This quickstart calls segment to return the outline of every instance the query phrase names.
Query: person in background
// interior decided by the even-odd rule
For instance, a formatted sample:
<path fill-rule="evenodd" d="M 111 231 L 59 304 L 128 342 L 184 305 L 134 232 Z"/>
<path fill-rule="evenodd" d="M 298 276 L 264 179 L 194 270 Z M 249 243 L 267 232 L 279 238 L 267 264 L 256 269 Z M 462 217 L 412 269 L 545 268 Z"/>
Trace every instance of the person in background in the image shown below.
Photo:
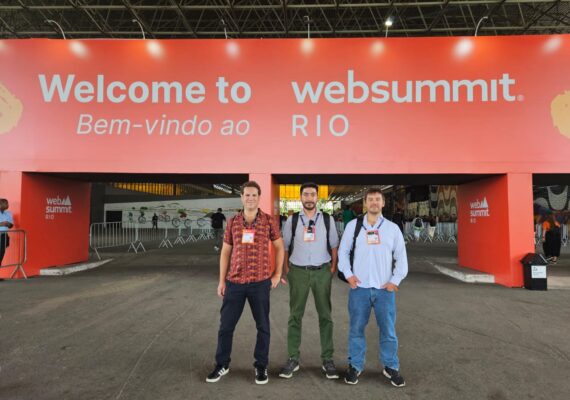
<path fill-rule="evenodd" d="M 211 219 L 211 225 L 214 230 L 215 236 L 215 242 L 214 249 L 216 252 L 220 250 L 222 246 L 222 244 L 224 233 L 224 229 L 223 225 L 226 220 L 225 216 L 222 212 L 222 208 L 218 208 L 216 213 L 212 214 Z"/>
<path fill-rule="evenodd" d="M 543 249 L 546 260 L 555 265 L 560 255 L 561 243 L 561 225 L 555 218 L 553 213 L 548 215 L 546 220 L 542 226 L 542 235 Z"/>
<path fill-rule="evenodd" d="M 345 206 L 344 210 L 342 214 L 343 221 L 345 228 L 348 223 L 349 222 L 355 218 L 356 218 L 356 213 L 352 209 L 350 205 L 345 205 Z"/>
<path fill-rule="evenodd" d="M 10 244 L 10 239 L 8 235 L 8 231 L 13 228 L 14 224 L 12 214 L 8 211 L 9 203 L 7 199 L 2 198 L 0 201 L 0 265 L 1 267 L 6 250 Z"/>

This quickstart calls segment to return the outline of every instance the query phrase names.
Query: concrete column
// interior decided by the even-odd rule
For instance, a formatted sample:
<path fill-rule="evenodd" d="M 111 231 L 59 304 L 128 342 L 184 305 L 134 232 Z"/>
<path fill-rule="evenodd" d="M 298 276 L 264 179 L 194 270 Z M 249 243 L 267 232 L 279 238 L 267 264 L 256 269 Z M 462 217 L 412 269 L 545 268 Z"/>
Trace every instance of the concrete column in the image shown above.
<path fill-rule="evenodd" d="M 506 174 L 458 186 L 458 256 L 460 265 L 494 275 L 496 283 L 510 287 L 521 287 L 523 283 L 522 267 L 520 261 L 526 253 L 534 251 L 533 205 L 532 186 L 532 174 Z"/>
<path fill-rule="evenodd" d="M 16 171 L 0 171 L 0 198 L 6 198 L 9 202 L 9 210 L 12 214 L 14 218 L 14 225 L 13 229 L 22 229 L 21 222 L 21 214 L 22 190 L 22 172 Z M 4 279 L 9 278 L 14 268 L 5 268 L 0 268 L 0 278 Z M 8 262 L 8 254 L 5 258 L 4 263 Z M 14 247 L 18 244 L 14 243 Z"/>
<path fill-rule="evenodd" d="M 276 220 L 278 227 L 279 203 L 279 186 L 271 174 L 255 173 L 249 174 L 249 179 L 257 182 L 261 188 L 260 207 L 262 211 L 272 215 Z M 275 253 L 271 244 L 270 246 L 270 254 L 273 270 L 275 267 Z"/>
<path fill-rule="evenodd" d="M 1 172 L 0 177 L 0 182 L 2 190 L 2 196 L 7 197 L 10 203 L 10 209 L 15 217 L 15 228 L 26 230 L 27 240 L 27 259 L 24 268 L 28 276 L 38 275 L 42 268 L 65 265 L 88 260 L 89 239 L 90 183 L 80 182 L 34 173 L 10 172 Z M 12 273 L 0 268 L 0 277 L 6 277 L 6 273 Z"/>

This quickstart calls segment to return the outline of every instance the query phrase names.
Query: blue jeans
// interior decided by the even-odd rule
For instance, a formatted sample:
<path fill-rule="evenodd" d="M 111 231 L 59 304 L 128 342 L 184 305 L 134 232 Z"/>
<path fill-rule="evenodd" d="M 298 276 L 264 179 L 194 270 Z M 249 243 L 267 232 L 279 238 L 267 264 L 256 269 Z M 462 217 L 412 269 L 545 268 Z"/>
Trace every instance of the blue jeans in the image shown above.
<path fill-rule="evenodd" d="M 218 365 L 229 365 L 231 360 L 231 355 L 234 331 L 241 316 L 247 299 L 250 306 L 253 317 L 256 323 L 257 332 L 257 336 L 254 353 L 255 366 L 263 367 L 267 367 L 269 360 L 268 360 L 270 340 L 270 322 L 269 318 L 271 281 L 268 279 L 263 281 L 246 284 L 238 284 L 226 281 L 226 289 L 220 313 L 220 325 L 218 333 L 218 344 L 215 358 Z"/>
<path fill-rule="evenodd" d="M 384 367 L 399 370 L 398 347 L 398 341 L 395 329 L 396 315 L 395 292 L 390 292 L 384 289 L 366 288 L 358 288 L 354 289 L 350 289 L 348 305 L 350 324 L 348 342 L 348 363 L 352 365 L 358 371 L 363 371 L 365 363 L 366 349 L 365 329 L 370 317 L 372 308 L 375 314 L 377 324 L 380 332 L 379 341 L 379 358 Z"/>

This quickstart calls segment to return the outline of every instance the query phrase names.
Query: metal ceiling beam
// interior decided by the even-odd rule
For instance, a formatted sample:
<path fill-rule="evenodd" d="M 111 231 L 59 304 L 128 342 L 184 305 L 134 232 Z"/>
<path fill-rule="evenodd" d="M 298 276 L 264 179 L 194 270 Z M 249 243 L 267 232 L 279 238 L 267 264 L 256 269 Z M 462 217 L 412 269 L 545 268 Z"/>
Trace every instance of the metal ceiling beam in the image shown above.
<path fill-rule="evenodd" d="M 288 4 L 287 7 L 291 9 L 309 9 L 328 8 L 333 9 L 338 7 L 343 8 L 366 8 L 370 7 L 381 8 L 385 8 L 393 6 L 400 7 L 406 7 L 410 6 L 425 7 L 443 6 L 447 3 L 452 6 L 492 4 L 495 1 L 489 0 L 464 0 L 448 1 L 444 0 L 442 1 L 421 1 L 412 3 L 408 2 L 395 2 L 391 3 L 381 2 L 366 3 L 368 2 L 333 4 L 335 3 L 317 4 Z M 122 10 L 129 9 L 142 10 L 168 9 L 174 11 L 179 6 L 175 5 L 138 5 L 134 4 L 126 5 L 109 4 L 105 5 L 97 4 L 86 4 L 81 7 L 91 9 Z M 62 4 L 55 4 L 53 5 L 31 5 L 27 6 L 17 5 L 0 5 L 0 11 L 16 11 L 21 10 L 25 7 L 31 10 L 72 10 L 74 6 Z M 236 10 L 257 9 L 282 9 L 282 4 L 260 4 L 254 5 L 242 4 L 238 4 L 233 6 Z M 200 5 L 180 5 L 179 7 L 184 10 L 212 10 L 230 8 L 230 5 L 219 5 L 204 4 Z M 509 4 L 542 3 L 551 3 L 553 0 L 505 0 Z"/>
<path fill-rule="evenodd" d="M 284 35 L 286 31 L 243 31 L 241 35 L 248 36 L 257 36 L 261 35 L 272 36 Z M 377 37 L 379 32 L 375 29 L 357 30 L 345 29 L 347 30 L 337 31 L 337 34 L 357 34 L 362 33 L 370 35 L 370 37 Z M 52 31 L 18 31 L 17 34 L 21 35 L 44 36 L 46 37 L 59 35 L 60 34 Z M 474 29 L 471 27 L 453 27 L 449 28 L 434 28 L 431 32 L 468 32 Z M 480 28 L 480 31 L 496 29 L 500 31 L 516 31 L 526 28 L 523 26 L 506 26 L 504 27 L 494 27 Z M 162 31 L 155 32 L 156 36 L 186 36 L 190 33 L 179 31 Z M 197 36 L 215 36 L 219 38 L 224 38 L 224 31 L 196 31 Z M 421 28 L 413 29 L 390 29 L 390 33 L 399 33 L 403 34 L 407 32 L 419 34 L 424 33 L 425 29 Z M 141 34 L 135 31 L 111 31 L 109 34 L 127 37 L 132 36 L 138 36 Z M 98 31 L 68 31 L 66 34 L 77 36 L 86 35 L 96 35 L 101 33 Z M 536 30 L 561 29 L 560 25 L 550 25 L 546 26 L 531 26 L 527 30 Z M 296 31 L 290 31 L 289 34 L 299 37 L 305 37 L 307 33 L 305 29 Z M 316 31 L 311 31 L 311 34 L 328 35 L 332 35 L 334 31 L 328 30 L 318 30 Z M 228 34 L 237 35 L 239 32 L 228 31 Z M 570 32 L 570 25 L 566 29 Z"/>

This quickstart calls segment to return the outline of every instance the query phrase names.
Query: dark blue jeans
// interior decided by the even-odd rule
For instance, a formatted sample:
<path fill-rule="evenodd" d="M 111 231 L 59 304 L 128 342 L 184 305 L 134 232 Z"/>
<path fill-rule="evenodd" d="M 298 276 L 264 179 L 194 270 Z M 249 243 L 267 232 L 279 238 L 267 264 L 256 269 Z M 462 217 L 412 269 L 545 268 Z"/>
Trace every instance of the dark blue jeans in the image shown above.
<path fill-rule="evenodd" d="M 267 367 L 270 341 L 270 323 L 269 318 L 271 281 L 268 279 L 260 282 L 245 284 L 237 284 L 226 281 L 226 289 L 220 313 L 221 314 L 216 355 L 216 363 L 220 365 L 229 365 L 231 358 L 231 354 L 234 330 L 240 318 L 247 300 L 250 306 L 256 324 L 257 332 L 257 338 L 254 353 L 255 367 Z"/>
<path fill-rule="evenodd" d="M 9 247 L 10 242 L 8 234 L 4 232 L 3 232 L 1 233 L 0 234 L 0 264 L 1 266 L 7 247 Z"/>

